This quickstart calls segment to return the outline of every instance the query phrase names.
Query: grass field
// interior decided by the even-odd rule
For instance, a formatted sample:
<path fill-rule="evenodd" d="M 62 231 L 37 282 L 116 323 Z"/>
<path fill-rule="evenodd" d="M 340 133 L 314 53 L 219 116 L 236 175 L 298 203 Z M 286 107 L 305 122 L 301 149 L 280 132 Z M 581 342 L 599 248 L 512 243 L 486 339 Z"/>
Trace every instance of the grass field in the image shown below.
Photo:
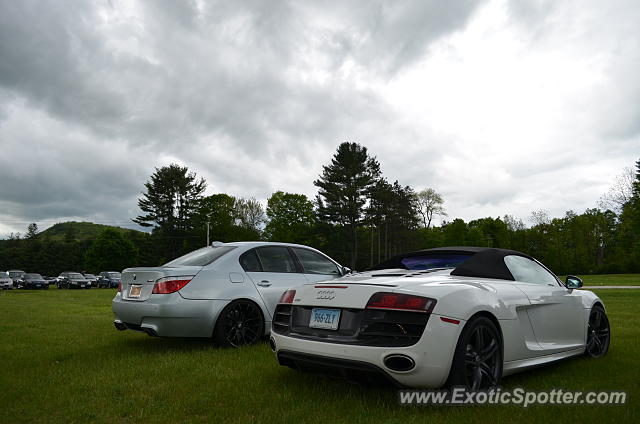
<path fill-rule="evenodd" d="M 618 285 L 623 286 L 632 285 L 636 285 L 640 286 L 640 274 L 604 274 L 600 275 L 579 275 L 585 286 L 607 286 L 611 285 L 615 286 Z M 564 282 L 566 276 L 560 277 Z"/>
<path fill-rule="evenodd" d="M 600 360 L 578 358 L 503 379 L 504 390 L 519 386 L 533 390 L 624 390 L 628 392 L 627 404 L 607 406 L 569 406 L 549 405 L 524 408 L 518 406 L 436 407 L 402 407 L 398 405 L 396 390 L 384 387 L 367 387 L 298 372 L 279 366 L 266 344 L 234 350 L 214 348 L 209 342 L 188 340 L 151 338 L 135 332 L 118 332 L 112 327 L 110 304 L 113 290 L 70 291 L 53 289 L 48 291 L 16 291 L 0 293 L 0 355 L 1 359 L 0 385 L 3 401 L 0 411 L 0 423 L 31 422 L 235 422 L 249 423 L 310 422 L 326 424 L 347 423 L 485 423 L 522 421 L 579 423 L 588 422 L 640 422 L 640 368 L 637 361 L 640 356 L 640 290 L 603 290 L 598 293 L 605 301 L 611 321 L 613 338 L 609 354 Z"/>

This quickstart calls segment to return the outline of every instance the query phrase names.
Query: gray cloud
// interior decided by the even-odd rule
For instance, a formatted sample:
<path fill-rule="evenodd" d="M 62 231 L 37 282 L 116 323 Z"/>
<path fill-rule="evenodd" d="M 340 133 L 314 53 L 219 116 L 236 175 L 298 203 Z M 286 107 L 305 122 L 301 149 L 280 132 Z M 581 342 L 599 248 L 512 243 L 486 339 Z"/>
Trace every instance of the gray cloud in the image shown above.
<path fill-rule="evenodd" d="M 450 38 L 465 31 L 485 9 L 486 2 L 469 1 L 277 2 L 122 1 L 57 3 L 30 0 L 0 3 L 0 232 L 21 230 L 29 220 L 47 222 L 72 218 L 122 223 L 137 214 L 136 199 L 154 168 L 177 160 L 208 179 L 209 190 L 264 199 L 277 189 L 314 194 L 312 182 L 341 141 L 358 141 L 379 158 L 387 177 L 415 187 L 436 186 L 450 201 L 450 213 L 472 218 L 499 210 L 517 215 L 522 210 L 540 209 L 527 206 L 528 199 L 540 199 L 540 191 L 522 195 L 522 185 L 543 191 L 553 178 L 571 178 L 571 171 L 555 174 L 582 150 L 589 161 L 600 156 L 603 139 L 614 156 L 606 165 L 615 167 L 632 157 L 637 146 L 640 83 L 637 79 L 638 7 L 617 5 L 623 11 L 593 3 L 596 18 L 602 12 L 610 26 L 595 42 L 587 33 L 596 24 L 573 3 L 561 7 L 549 2 L 508 2 L 504 7 L 513 32 L 526 41 L 533 52 L 569 45 L 578 56 L 592 57 L 606 77 L 583 97 L 572 98 L 574 109 L 566 119 L 577 130 L 571 137 L 590 136 L 555 144 L 563 148 L 556 154 L 534 146 L 528 155 L 520 147 L 498 164 L 470 152 L 478 140 L 462 138 L 425 115 L 420 120 L 410 119 L 384 94 L 385 87 L 448 49 Z M 594 188 L 581 204 L 594 203 Z M 461 104 L 470 99 L 458 92 Z"/>

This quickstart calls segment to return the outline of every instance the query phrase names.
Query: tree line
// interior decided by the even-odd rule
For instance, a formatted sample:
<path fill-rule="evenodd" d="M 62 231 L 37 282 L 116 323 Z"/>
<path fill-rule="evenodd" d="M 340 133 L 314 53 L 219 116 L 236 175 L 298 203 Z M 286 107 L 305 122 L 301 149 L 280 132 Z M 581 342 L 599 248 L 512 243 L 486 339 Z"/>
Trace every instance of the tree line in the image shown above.
<path fill-rule="evenodd" d="M 442 246 L 465 245 L 507 248 L 521 251 L 538 258 L 558 274 L 577 273 L 581 274 L 640 272 L 640 159 L 634 169 L 626 168 L 609 192 L 603 196 L 599 205 L 580 213 L 568 210 L 563 217 L 550 218 L 545 211 L 533 211 L 531 215 L 532 226 L 528 227 L 519 219 L 509 216 L 480 218 L 467 222 L 458 218 L 448 221 L 443 196 L 431 187 L 420 191 L 384 177 L 379 162 L 365 147 L 356 143 L 342 143 L 314 182 L 318 192 L 313 200 L 302 194 L 277 191 L 268 198 L 266 208 L 254 198 L 235 197 L 224 193 L 204 195 L 208 183 L 186 167 L 174 164 L 156 169 L 144 186 L 145 190 L 137 203 L 142 213 L 131 220 L 150 229 L 149 233 L 109 229 L 93 240 L 78 241 L 69 236 L 62 240 L 48 241 L 31 228 L 24 239 L 13 238 L 0 244 L 0 268 L 22 267 L 52 274 L 66 269 L 86 269 L 94 272 L 140 265 L 159 265 L 206 244 L 207 239 L 222 241 L 264 240 L 306 244 L 322 250 L 344 265 L 360 271 L 401 252 Z M 433 225 L 436 217 L 442 217 L 441 226 Z"/>

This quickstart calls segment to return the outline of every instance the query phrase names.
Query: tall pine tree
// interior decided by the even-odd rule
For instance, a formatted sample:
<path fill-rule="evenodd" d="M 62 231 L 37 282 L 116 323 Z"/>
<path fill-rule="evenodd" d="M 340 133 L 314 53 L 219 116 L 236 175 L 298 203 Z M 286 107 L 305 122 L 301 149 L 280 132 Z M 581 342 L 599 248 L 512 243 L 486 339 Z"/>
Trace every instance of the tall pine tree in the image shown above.
<path fill-rule="evenodd" d="M 323 167 L 323 171 L 320 177 L 313 184 L 319 188 L 317 199 L 318 215 L 320 220 L 343 227 L 348 230 L 347 238 L 351 247 L 351 267 L 355 268 L 357 257 L 357 230 L 363 219 L 365 205 L 371 188 L 380 176 L 380 167 L 375 157 L 369 155 L 366 148 L 356 143 L 343 142 L 338 148 L 329 165 Z"/>
<path fill-rule="evenodd" d="M 138 201 L 138 205 L 145 214 L 136 217 L 133 221 L 143 226 L 154 227 L 154 233 L 168 241 L 166 254 L 172 258 L 182 253 L 184 240 L 189 230 L 193 229 L 195 215 L 202 199 L 202 194 L 206 187 L 206 181 L 202 178 L 198 180 L 194 172 L 188 172 L 188 167 L 182 167 L 176 164 L 172 164 L 161 168 L 156 168 L 149 181 L 145 183 L 146 192 Z"/>

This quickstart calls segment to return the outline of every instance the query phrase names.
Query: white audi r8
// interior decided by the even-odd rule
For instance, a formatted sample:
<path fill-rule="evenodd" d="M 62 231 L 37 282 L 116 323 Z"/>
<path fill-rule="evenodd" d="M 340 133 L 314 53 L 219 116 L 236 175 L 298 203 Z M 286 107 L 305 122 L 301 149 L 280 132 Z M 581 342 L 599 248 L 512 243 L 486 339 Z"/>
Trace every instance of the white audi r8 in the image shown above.
<path fill-rule="evenodd" d="M 583 283 L 578 277 L 569 276 L 564 284 L 548 269 L 530 256 L 515 251 L 491 248 L 449 247 L 409 253 L 391 259 L 366 272 L 348 275 L 325 283 L 310 283 L 290 289 L 283 294 L 274 315 L 270 344 L 280 364 L 297 369 L 336 374 L 344 377 L 381 376 L 400 386 L 420 388 L 436 388 L 444 386 L 463 386 L 475 390 L 498 386 L 502 376 L 562 359 L 583 354 L 596 358 L 606 354 L 610 340 L 609 324 L 603 303 L 594 293 L 579 289 Z"/>

